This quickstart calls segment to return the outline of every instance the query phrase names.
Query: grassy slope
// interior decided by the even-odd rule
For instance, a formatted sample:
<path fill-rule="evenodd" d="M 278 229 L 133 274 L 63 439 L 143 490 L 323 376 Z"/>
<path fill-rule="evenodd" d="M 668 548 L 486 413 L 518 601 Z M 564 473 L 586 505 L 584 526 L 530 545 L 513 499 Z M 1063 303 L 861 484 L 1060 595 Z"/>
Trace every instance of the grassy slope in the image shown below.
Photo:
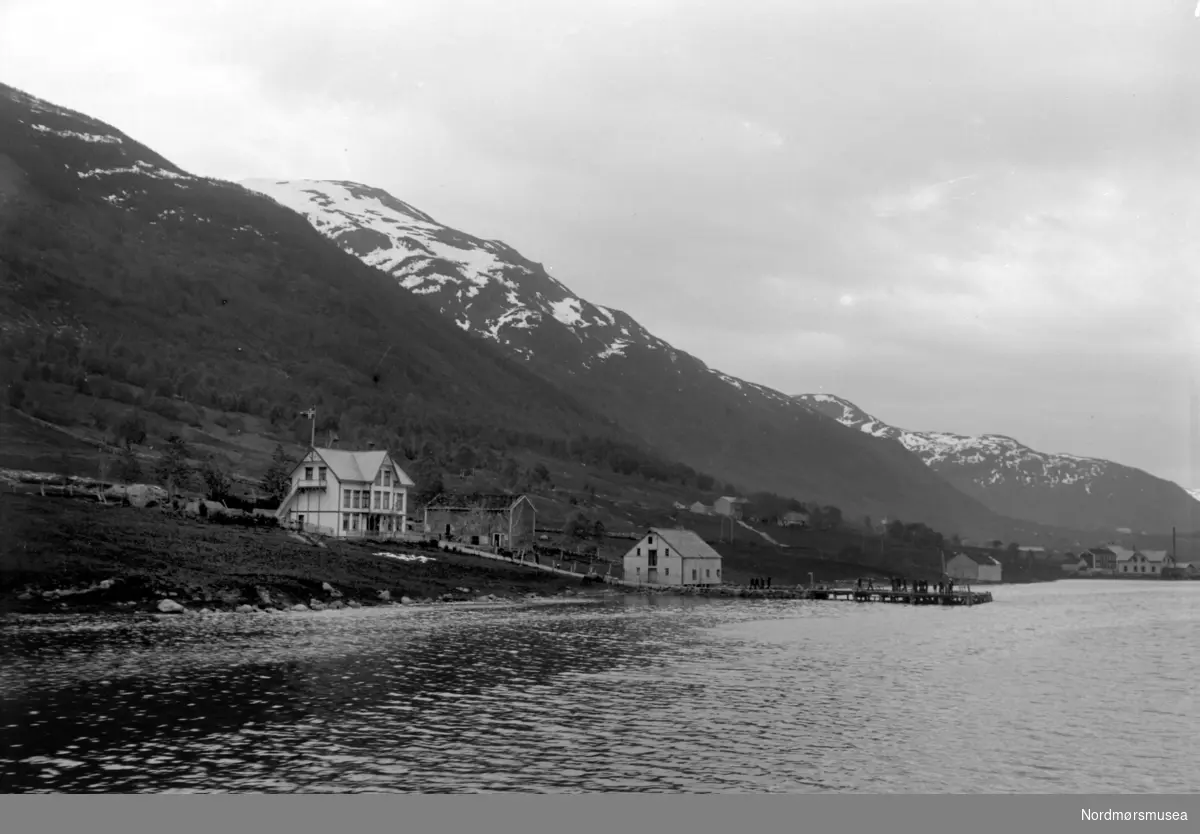
<path fill-rule="evenodd" d="M 434 598 L 464 586 L 480 594 L 513 595 L 534 592 L 546 594 L 580 586 L 578 581 L 469 556 L 437 553 L 430 564 L 406 563 L 372 555 L 379 549 L 365 544 L 330 542 L 326 548 L 315 547 L 279 530 L 253 530 L 178 518 L 161 511 L 102 505 L 92 501 L 0 493 L 0 609 L 55 610 L 59 606 L 35 599 L 22 606 L 16 598 L 28 584 L 42 590 L 87 586 L 109 578 L 122 580 L 111 589 L 64 600 L 73 611 L 94 603 L 104 607 L 121 600 L 150 600 L 140 606 L 149 609 L 163 590 L 178 600 L 216 607 L 257 602 L 255 587 L 267 587 L 281 603 L 307 602 L 312 597 L 329 601 L 321 583 L 328 582 L 349 598 L 375 603 L 379 590 L 388 590 L 393 597 Z"/>

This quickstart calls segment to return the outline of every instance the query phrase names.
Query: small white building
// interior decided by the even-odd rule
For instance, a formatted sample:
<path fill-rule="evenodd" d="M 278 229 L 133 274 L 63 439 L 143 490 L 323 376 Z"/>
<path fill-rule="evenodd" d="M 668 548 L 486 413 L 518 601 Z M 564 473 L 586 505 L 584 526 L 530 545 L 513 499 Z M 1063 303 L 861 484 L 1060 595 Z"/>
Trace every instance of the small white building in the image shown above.
<path fill-rule="evenodd" d="M 276 512 L 276 517 L 287 526 L 323 535 L 341 538 L 387 538 L 402 535 L 409 531 L 408 514 L 408 489 L 416 484 L 396 463 L 388 451 L 382 450 L 357 451 L 311 448 L 291 474 L 291 490 Z"/>
<path fill-rule="evenodd" d="M 625 582 L 663 586 L 705 586 L 721 584 L 722 556 L 692 530 L 652 528 L 625 554 L 623 561 Z"/>
<path fill-rule="evenodd" d="M 712 515 L 712 508 L 699 501 L 695 502 L 688 508 L 691 513 L 699 515 Z"/>
<path fill-rule="evenodd" d="M 747 499 L 731 496 L 722 496 L 714 501 L 713 510 L 716 514 L 734 518 L 740 518 L 742 514 L 742 506 L 748 503 Z"/>
<path fill-rule="evenodd" d="M 995 583 L 1002 583 L 1002 564 L 992 556 L 980 554 L 970 555 L 966 553 L 959 552 L 946 562 L 946 574 L 953 579 L 984 583 L 988 582 Z"/>

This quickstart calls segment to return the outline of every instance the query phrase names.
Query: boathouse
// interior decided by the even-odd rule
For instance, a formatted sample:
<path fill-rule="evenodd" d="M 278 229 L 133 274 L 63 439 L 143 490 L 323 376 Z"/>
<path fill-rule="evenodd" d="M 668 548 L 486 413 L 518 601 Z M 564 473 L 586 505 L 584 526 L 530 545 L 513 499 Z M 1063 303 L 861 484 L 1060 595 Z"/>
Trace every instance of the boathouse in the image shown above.
<path fill-rule="evenodd" d="M 280 504 L 276 516 L 284 525 L 316 534 L 340 538 L 403 538 L 408 532 L 407 490 L 415 484 L 386 450 L 352 451 L 312 447 L 293 470 L 289 493 Z"/>
<path fill-rule="evenodd" d="M 454 541 L 476 547 L 515 550 L 533 545 L 536 531 L 536 509 L 530 498 L 523 494 L 468 494 L 440 493 L 428 502 L 424 514 L 424 529 L 426 533 L 441 540 Z"/>
<path fill-rule="evenodd" d="M 652 528 L 624 555 L 624 581 L 640 584 L 663 586 L 709 586 L 722 584 L 722 556 L 693 531 L 680 528 Z"/>
<path fill-rule="evenodd" d="M 975 582 L 993 582 L 998 583 L 1002 581 L 1002 564 L 992 556 L 983 554 L 968 554 L 964 552 L 959 552 L 946 562 L 946 574 L 953 579 Z"/>

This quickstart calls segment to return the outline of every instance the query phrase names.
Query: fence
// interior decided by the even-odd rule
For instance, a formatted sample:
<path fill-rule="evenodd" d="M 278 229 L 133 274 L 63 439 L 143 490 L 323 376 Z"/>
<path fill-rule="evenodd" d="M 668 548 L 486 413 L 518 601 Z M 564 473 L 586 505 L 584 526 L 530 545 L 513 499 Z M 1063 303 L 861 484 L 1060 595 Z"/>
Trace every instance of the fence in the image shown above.
<path fill-rule="evenodd" d="M 440 539 L 437 546 L 442 550 L 447 550 L 513 564 L 518 564 L 536 570 L 580 579 L 589 575 L 600 575 L 593 572 L 578 572 L 577 567 L 585 565 L 590 567 L 590 563 L 583 560 L 576 560 L 571 562 L 572 570 L 560 567 L 568 562 L 559 561 L 554 564 L 546 564 L 524 558 L 523 554 L 505 555 L 491 551 L 462 545 Z"/>

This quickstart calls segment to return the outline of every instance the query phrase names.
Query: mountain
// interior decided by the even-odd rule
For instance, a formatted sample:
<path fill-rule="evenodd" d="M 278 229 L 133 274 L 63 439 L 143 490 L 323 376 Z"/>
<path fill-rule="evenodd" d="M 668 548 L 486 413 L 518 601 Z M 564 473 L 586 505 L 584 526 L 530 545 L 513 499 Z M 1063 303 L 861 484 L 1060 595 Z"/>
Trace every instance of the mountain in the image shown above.
<path fill-rule="evenodd" d="M 585 447 L 600 455 L 615 453 L 670 468 L 633 435 L 518 362 L 445 321 L 425 300 L 347 254 L 286 207 L 240 185 L 192 175 L 111 126 L 0 84 L 0 370 L 8 382 L 8 404 L 62 426 L 84 426 L 101 436 L 134 411 L 231 454 L 243 423 L 270 435 L 308 440 L 308 425 L 296 412 L 316 404 L 319 434 L 336 431 L 344 444 L 378 442 L 421 460 L 450 461 L 464 443 L 476 448 L 542 450 Z"/>
<path fill-rule="evenodd" d="M 848 517 L 889 515 L 927 523 L 946 532 L 996 533 L 1011 526 L 924 466 L 894 440 L 851 432 L 777 391 L 727 375 L 658 338 L 625 313 L 580 298 L 538 264 L 501 241 L 478 238 L 452 228 L 382 190 L 353 182 L 255 179 L 241 183 L 298 212 L 338 246 L 391 276 L 399 286 L 426 301 L 462 330 L 503 349 L 525 365 L 636 434 L 666 456 L 740 486 L 839 506 Z"/>
<path fill-rule="evenodd" d="M 1011 437 L 993 434 L 970 436 L 944 432 L 912 431 L 894 427 L 840 397 L 823 394 L 799 394 L 795 400 L 869 436 L 896 440 L 962 491 L 975 497 L 1000 515 L 1089 530 L 1169 531 L 1174 525 L 1182 529 L 1200 529 L 1200 496 L 1143 471 L 1106 460 L 1034 451 Z"/>

